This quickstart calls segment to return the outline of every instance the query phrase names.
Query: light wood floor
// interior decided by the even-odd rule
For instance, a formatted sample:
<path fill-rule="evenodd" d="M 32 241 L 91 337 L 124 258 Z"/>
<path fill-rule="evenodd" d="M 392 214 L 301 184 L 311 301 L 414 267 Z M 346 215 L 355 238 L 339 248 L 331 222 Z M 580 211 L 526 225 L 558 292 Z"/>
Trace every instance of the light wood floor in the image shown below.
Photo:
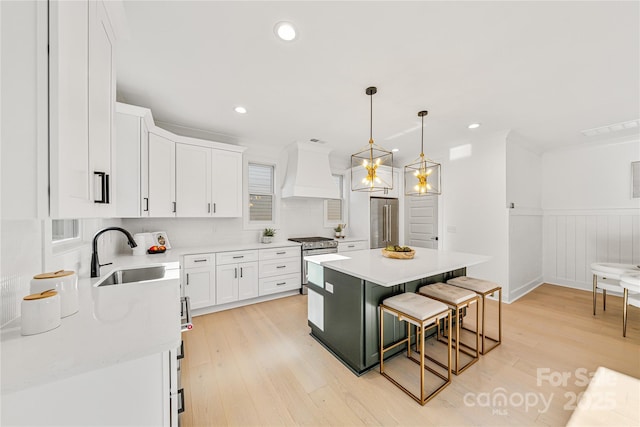
<path fill-rule="evenodd" d="M 565 425 L 575 407 L 575 397 L 587 387 L 586 376 L 601 365 L 640 378 L 640 309 L 630 307 L 627 337 L 622 337 L 622 299 L 608 296 L 607 311 L 603 313 L 600 295 L 597 316 L 592 315 L 592 293 L 545 284 L 514 303 L 503 305 L 503 344 L 458 376 L 453 376 L 453 382 L 423 408 L 374 370 L 360 377 L 354 375 L 310 336 L 306 318 L 306 296 L 295 296 L 194 318 L 194 329 L 184 335 L 186 353 L 182 377 L 186 395 L 186 410 L 182 419 L 184 427 L 224 425 L 242 426 L 311 425 L 439 425 Z M 407 364 L 408 372 L 418 374 L 417 364 Z M 402 357 L 396 357 L 389 364 L 402 362 Z M 500 396 L 507 398 L 507 403 L 501 405 Z"/>

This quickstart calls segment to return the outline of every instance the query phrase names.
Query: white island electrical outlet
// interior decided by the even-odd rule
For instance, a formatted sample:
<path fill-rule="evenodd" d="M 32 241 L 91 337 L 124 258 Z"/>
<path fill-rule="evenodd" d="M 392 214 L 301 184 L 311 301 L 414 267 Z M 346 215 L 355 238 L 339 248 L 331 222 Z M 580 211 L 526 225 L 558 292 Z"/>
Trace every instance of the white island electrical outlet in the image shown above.
<path fill-rule="evenodd" d="M 328 292 L 333 293 L 333 284 L 329 283 L 330 282 L 325 282 L 325 288 Z"/>

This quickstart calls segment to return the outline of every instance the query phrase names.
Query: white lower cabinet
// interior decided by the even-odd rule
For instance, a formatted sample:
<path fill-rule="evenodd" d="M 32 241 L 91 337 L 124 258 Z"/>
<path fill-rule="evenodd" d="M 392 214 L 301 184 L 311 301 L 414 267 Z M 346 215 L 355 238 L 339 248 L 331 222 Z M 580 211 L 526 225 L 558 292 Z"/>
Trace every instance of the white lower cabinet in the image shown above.
<path fill-rule="evenodd" d="M 265 249 L 260 251 L 259 279 L 259 295 L 262 296 L 287 291 L 298 289 L 301 287 L 301 247 L 290 247 L 288 248 L 283 248 Z"/>
<path fill-rule="evenodd" d="M 221 252 L 192 255 L 185 255 L 182 260 L 182 286 L 184 294 L 190 297 L 191 309 L 198 309 L 229 304 L 301 288 L 301 250 L 299 246 L 289 247 Z"/>
<path fill-rule="evenodd" d="M 0 424 L 17 426 L 84 425 L 136 426 L 148 425 L 177 427 L 177 404 L 180 399 L 176 382 L 176 351 L 165 351 L 74 376 L 60 381 L 33 387 L 20 391 L 2 395 L 2 412 Z"/>
<path fill-rule="evenodd" d="M 369 249 L 368 241 L 364 240 L 359 240 L 355 241 L 350 241 L 342 242 L 342 241 L 338 243 L 338 253 L 360 250 L 364 250 Z"/>
<path fill-rule="evenodd" d="M 202 254 L 198 255 L 188 255 L 183 258 L 183 272 L 182 281 L 184 294 L 190 298 L 191 309 L 196 309 L 211 306 L 216 304 L 216 279 L 215 258 L 214 254 Z"/>
<path fill-rule="evenodd" d="M 233 302 L 258 296 L 258 251 L 234 251 L 232 252 L 224 252 L 216 254 L 216 280 L 217 284 L 216 295 L 216 304 L 223 304 Z"/>

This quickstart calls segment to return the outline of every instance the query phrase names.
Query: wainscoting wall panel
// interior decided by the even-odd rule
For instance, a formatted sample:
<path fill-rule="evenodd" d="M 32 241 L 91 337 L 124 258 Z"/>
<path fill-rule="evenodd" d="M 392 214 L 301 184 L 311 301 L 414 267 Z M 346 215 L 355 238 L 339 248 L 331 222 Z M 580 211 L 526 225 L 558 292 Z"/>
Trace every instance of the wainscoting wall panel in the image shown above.
<path fill-rule="evenodd" d="M 592 289 L 590 264 L 594 262 L 607 262 L 640 264 L 640 209 L 616 209 L 614 210 L 546 210 L 544 214 L 543 228 L 544 236 L 544 250 L 543 265 L 545 282 L 553 283 L 588 290 Z"/>

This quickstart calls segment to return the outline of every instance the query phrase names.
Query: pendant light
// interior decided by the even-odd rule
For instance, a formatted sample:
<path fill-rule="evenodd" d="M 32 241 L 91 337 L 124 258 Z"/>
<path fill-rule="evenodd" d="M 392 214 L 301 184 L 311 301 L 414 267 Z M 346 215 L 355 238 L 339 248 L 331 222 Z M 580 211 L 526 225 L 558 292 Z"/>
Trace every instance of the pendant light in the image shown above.
<path fill-rule="evenodd" d="M 441 165 L 429 159 L 424 157 L 424 117 L 429 113 L 426 111 L 421 111 L 417 113 L 422 120 L 421 149 L 420 156 L 413 163 L 409 164 L 404 167 L 405 195 L 410 196 L 436 195 L 441 194 L 440 178 L 441 174 Z"/>
<path fill-rule="evenodd" d="M 366 93 L 370 98 L 370 137 L 368 146 L 351 156 L 351 191 L 365 191 L 372 192 L 388 190 L 393 188 L 393 153 L 375 144 L 372 135 L 372 101 L 373 95 L 377 93 L 377 87 L 370 87 L 366 89 Z"/>

